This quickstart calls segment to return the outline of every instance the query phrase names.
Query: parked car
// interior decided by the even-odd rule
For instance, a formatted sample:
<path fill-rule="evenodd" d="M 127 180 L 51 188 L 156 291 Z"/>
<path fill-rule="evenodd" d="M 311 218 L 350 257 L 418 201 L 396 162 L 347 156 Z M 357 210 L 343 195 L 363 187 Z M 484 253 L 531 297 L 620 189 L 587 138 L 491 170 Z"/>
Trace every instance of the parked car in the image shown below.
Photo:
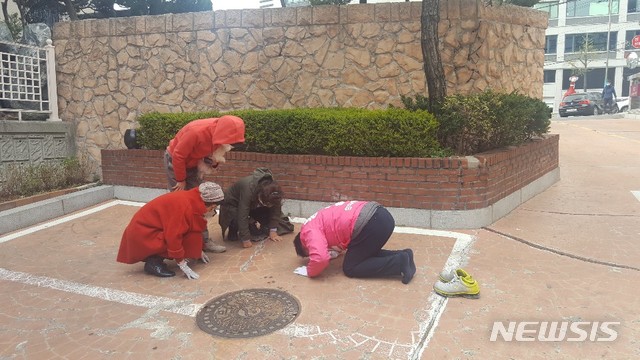
<path fill-rule="evenodd" d="M 612 113 L 625 112 L 629 110 L 629 97 L 626 97 L 622 98 L 618 97 L 617 99 L 616 97 L 616 103 L 613 108 Z"/>
<path fill-rule="evenodd" d="M 603 113 L 604 102 L 601 94 L 596 92 L 581 92 L 569 95 L 564 98 L 560 104 L 559 109 L 559 114 L 561 117 L 565 117 L 573 115 L 598 115 Z"/>

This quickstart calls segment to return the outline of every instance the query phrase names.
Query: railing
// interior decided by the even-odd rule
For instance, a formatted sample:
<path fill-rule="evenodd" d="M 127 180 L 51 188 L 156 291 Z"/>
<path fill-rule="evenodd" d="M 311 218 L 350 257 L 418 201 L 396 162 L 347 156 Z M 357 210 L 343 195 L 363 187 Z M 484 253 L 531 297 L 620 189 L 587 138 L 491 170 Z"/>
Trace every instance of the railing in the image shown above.
<path fill-rule="evenodd" d="M 0 112 L 6 120 L 7 114 L 17 113 L 17 121 L 23 121 L 26 116 L 31 120 L 61 121 L 58 116 L 57 91 L 55 65 L 55 51 L 51 40 L 47 40 L 47 45 L 43 48 L 20 44 L 0 41 Z"/>

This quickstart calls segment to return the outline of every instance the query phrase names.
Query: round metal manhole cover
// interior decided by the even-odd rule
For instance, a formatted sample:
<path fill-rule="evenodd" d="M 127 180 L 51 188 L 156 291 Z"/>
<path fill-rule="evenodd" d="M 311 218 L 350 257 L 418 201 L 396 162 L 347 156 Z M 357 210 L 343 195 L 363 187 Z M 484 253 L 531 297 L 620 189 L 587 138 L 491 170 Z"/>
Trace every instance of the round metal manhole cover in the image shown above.
<path fill-rule="evenodd" d="M 227 293 L 213 299 L 206 303 L 196 316 L 196 320 L 200 329 L 212 335 L 229 338 L 247 338 L 265 335 L 283 328 L 294 320 L 300 312 L 300 305 L 296 298 L 283 291 L 271 289 L 249 289 Z"/>

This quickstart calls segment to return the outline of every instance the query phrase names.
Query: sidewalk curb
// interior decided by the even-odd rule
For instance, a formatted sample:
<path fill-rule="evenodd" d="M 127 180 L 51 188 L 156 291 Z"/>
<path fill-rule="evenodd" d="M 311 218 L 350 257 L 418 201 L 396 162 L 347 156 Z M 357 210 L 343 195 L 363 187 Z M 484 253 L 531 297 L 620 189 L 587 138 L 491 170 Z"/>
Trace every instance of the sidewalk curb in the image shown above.
<path fill-rule="evenodd" d="M 45 221 L 68 214 L 105 201 L 113 199 L 114 195 L 114 191 L 112 186 L 102 185 L 41 201 L 13 208 L 0 212 L 0 235 L 24 228 Z"/>

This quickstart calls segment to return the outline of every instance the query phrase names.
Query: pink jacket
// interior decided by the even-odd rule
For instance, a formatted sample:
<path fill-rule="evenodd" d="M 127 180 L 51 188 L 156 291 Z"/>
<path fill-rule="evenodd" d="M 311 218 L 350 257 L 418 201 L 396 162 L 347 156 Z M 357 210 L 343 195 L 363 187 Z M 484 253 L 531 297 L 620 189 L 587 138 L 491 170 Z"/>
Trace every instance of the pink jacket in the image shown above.
<path fill-rule="evenodd" d="M 349 201 L 347 202 L 340 202 L 320 210 L 309 218 L 302 226 L 300 234 L 300 238 L 303 245 L 308 251 L 309 257 L 309 261 L 307 267 L 307 273 L 309 277 L 317 277 L 328 266 L 330 259 L 329 250 L 333 248 L 337 248 L 341 250 L 346 250 L 350 242 L 353 229 L 361 210 L 367 201 Z"/>

